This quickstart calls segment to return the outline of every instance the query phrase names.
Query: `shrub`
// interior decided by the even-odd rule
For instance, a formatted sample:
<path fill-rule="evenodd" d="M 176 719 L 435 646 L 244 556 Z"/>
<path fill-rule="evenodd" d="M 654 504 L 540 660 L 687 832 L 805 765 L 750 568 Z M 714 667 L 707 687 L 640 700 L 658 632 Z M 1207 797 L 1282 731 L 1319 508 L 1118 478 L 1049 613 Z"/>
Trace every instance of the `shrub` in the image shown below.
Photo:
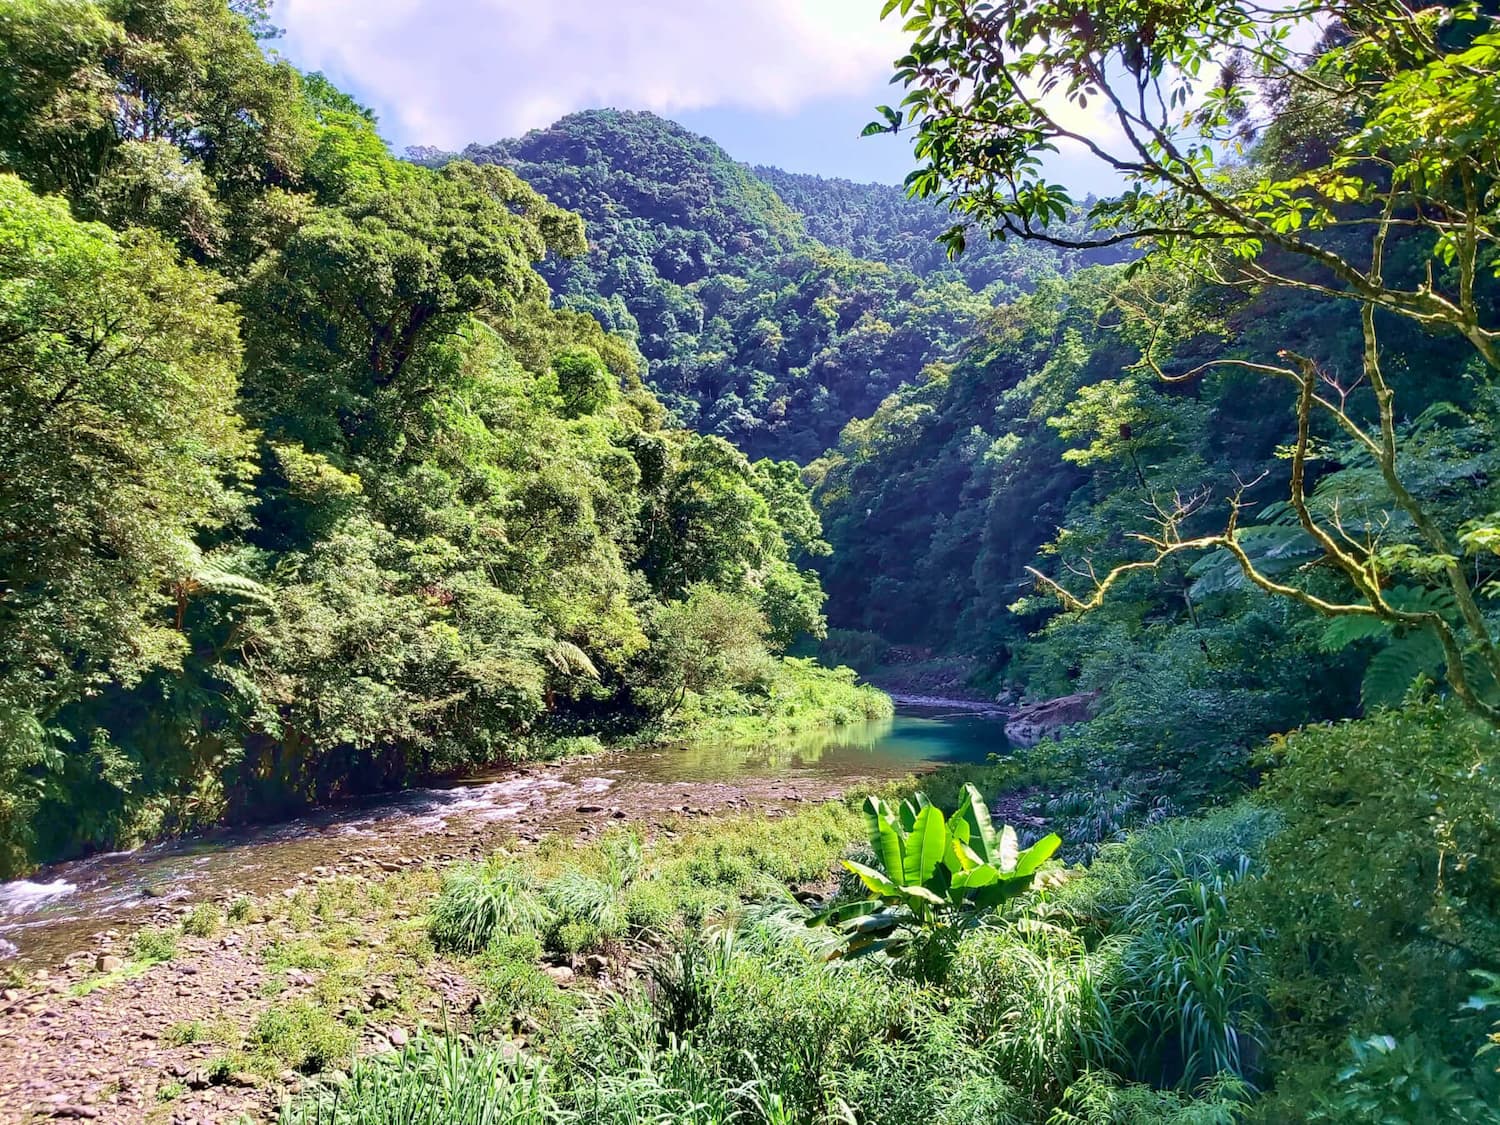
<path fill-rule="evenodd" d="M 842 629 L 829 629 L 826 637 L 818 646 L 818 660 L 830 667 L 847 665 L 861 671 L 867 671 L 883 664 L 889 652 L 889 644 L 875 633 Z"/>
<path fill-rule="evenodd" d="M 1022 1090 L 1055 1098 L 1084 1070 L 1117 1062 L 1122 1056 L 1115 1020 L 1105 1000 L 1116 968 L 1113 949 L 1091 951 L 1065 931 L 1044 928 L 1027 936 L 1012 930 L 978 930 L 966 938 L 957 950 L 946 992 L 961 998 L 966 1024 L 990 1041 L 986 1049 L 996 1058 L 1007 1081 Z"/>
<path fill-rule="evenodd" d="M 1271 933 L 1269 997 L 1277 1009 L 1292 1016 L 1278 1035 L 1283 1050 L 1325 1059 L 1337 1056 L 1351 1033 L 1378 1029 L 1402 1039 L 1419 1030 L 1450 1063 L 1464 1064 L 1487 1029 L 1481 1014 L 1458 1010 L 1470 991 L 1469 969 L 1494 965 L 1500 954 L 1500 735 L 1451 708 L 1428 702 L 1401 712 L 1383 712 L 1362 721 L 1307 728 L 1273 744 L 1262 798 L 1277 809 L 1285 824 L 1267 845 L 1265 875 L 1248 885 L 1246 926 Z"/>
<path fill-rule="evenodd" d="M 1317 1103 L 1305 1120 L 1322 1125 L 1387 1125 L 1441 1122 L 1450 1125 L 1496 1125 L 1500 1120 L 1500 1109 L 1479 1096 L 1471 1076 L 1452 1066 L 1412 1037 L 1401 1042 L 1389 1036 L 1379 1035 L 1363 1039 L 1355 1038 L 1349 1042 L 1350 1063 L 1338 1072 L 1332 1090 L 1317 1096 Z"/>

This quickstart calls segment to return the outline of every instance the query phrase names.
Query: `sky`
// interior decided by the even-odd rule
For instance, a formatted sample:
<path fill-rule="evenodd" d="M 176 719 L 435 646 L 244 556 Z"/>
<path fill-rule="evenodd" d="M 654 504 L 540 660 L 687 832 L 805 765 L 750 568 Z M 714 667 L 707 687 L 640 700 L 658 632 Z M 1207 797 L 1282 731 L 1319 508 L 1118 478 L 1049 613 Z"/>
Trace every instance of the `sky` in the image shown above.
<path fill-rule="evenodd" d="M 414 143 L 453 149 L 519 135 L 575 110 L 604 107 L 651 110 L 715 139 L 738 161 L 864 181 L 899 183 L 913 165 L 906 140 L 890 136 L 859 138 L 875 107 L 900 97 L 889 81 L 893 61 L 909 45 L 896 20 L 880 21 L 878 0 L 277 0 L 272 18 L 286 32 L 275 48 L 302 70 L 318 70 L 379 114 L 383 133 L 398 151 Z M 1101 188 L 1064 159 L 1052 173 L 1078 190 Z"/>

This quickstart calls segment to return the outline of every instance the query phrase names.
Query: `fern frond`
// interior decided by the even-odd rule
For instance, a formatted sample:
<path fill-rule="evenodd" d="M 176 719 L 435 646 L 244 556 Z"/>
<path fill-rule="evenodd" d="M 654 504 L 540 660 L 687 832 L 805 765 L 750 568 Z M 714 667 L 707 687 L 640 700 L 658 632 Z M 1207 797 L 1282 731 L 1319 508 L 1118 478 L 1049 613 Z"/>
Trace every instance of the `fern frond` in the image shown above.
<path fill-rule="evenodd" d="M 1351 615 L 1331 618 L 1319 639 L 1319 648 L 1326 653 L 1338 652 L 1360 640 L 1388 637 L 1393 631 L 1393 626 L 1388 622 L 1370 615 Z"/>
<path fill-rule="evenodd" d="M 1322 548 L 1297 525 L 1259 524 L 1240 529 L 1236 535 L 1237 540 L 1259 570 L 1270 576 L 1280 576 L 1322 554 Z M 1195 598 L 1246 588 L 1248 583 L 1237 559 L 1227 551 L 1218 550 L 1202 558 L 1188 570 L 1188 576 L 1195 580 L 1189 593 Z"/>
<path fill-rule="evenodd" d="M 561 675 L 582 675 L 595 680 L 600 679 L 600 672 L 585 652 L 577 645 L 564 640 L 553 640 L 542 650 L 542 658 Z"/>
<path fill-rule="evenodd" d="M 217 593 L 234 595 L 251 600 L 267 603 L 271 600 L 271 589 L 253 579 L 208 565 L 193 569 L 189 580 L 196 589 Z"/>
<path fill-rule="evenodd" d="M 1371 659 L 1361 685 L 1361 701 L 1365 708 L 1399 705 L 1418 676 L 1439 674 L 1443 664 L 1444 652 L 1437 632 L 1430 627 L 1409 632 L 1395 638 Z"/>

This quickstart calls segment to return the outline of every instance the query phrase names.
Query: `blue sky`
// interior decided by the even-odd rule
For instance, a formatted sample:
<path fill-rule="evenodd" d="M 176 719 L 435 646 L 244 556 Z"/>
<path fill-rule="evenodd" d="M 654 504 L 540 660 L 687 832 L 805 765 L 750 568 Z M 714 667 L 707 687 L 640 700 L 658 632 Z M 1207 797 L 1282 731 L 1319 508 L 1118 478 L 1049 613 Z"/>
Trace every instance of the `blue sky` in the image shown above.
<path fill-rule="evenodd" d="M 470 141 L 489 142 L 549 124 L 568 111 L 599 107 L 652 110 L 716 139 L 735 159 L 825 175 L 898 183 L 912 166 L 906 141 L 890 137 L 859 138 L 876 105 L 897 98 L 888 75 L 908 42 L 894 21 L 880 22 L 877 0 L 278 0 L 272 18 L 287 31 L 275 48 L 301 68 L 321 71 L 380 114 L 383 132 L 398 150 L 411 143 L 458 149 Z M 1062 163 L 1056 172 L 1079 191 L 1098 186 Z"/>

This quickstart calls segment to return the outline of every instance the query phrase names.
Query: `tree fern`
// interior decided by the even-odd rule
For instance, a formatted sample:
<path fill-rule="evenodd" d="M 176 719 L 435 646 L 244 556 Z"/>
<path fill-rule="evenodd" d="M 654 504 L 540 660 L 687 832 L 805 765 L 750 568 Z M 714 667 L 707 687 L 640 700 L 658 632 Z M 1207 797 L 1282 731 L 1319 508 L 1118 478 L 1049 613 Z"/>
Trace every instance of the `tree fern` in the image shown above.
<path fill-rule="evenodd" d="M 271 599 L 271 590 L 265 585 L 246 576 L 206 564 L 192 570 L 189 580 L 190 592 L 205 591 L 232 595 L 268 604 Z"/>

